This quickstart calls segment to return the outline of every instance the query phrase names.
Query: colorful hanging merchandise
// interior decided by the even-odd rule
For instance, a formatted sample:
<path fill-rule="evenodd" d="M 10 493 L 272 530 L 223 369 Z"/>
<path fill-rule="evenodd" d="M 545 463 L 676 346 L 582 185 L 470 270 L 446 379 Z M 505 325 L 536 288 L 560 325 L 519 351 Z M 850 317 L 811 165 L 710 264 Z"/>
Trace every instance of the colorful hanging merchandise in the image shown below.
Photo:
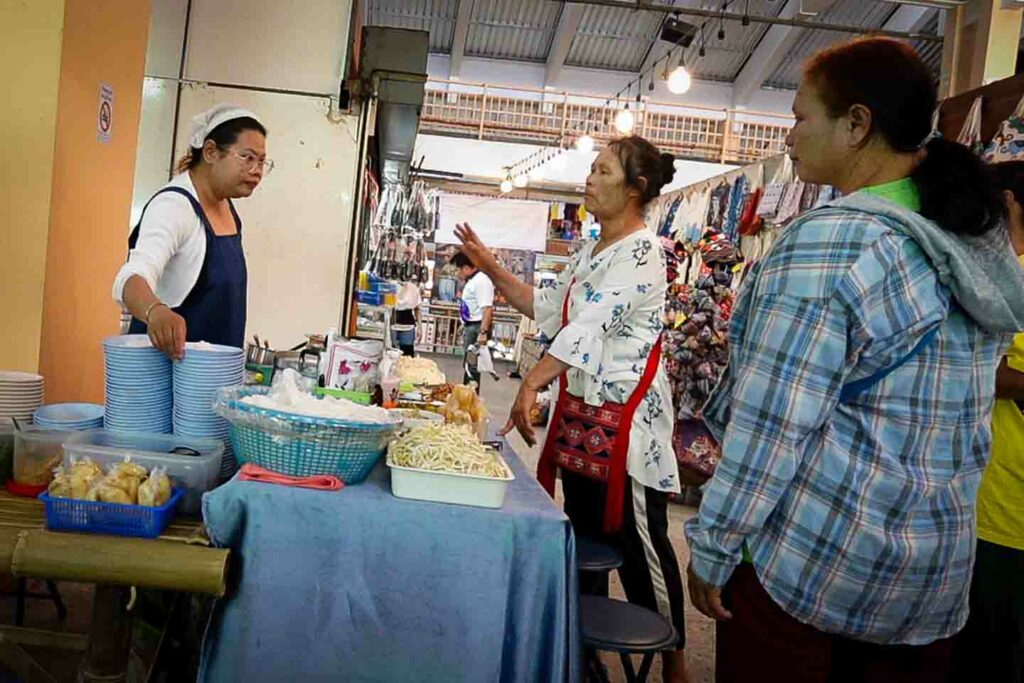
<path fill-rule="evenodd" d="M 684 256 L 687 261 L 698 254 L 704 262 L 695 285 L 675 283 L 670 286 L 667 307 L 668 323 L 664 339 L 665 349 L 665 366 L 673 387 L 673 401 L 677 414 L 673 445 L 679 466 L 681 479 L 692 484 L 700 484 L 712 475 L 720 454 L 719 446 L 702 422 L 702 409 L 728 362 L 727 331 L 733 304 L 732 280 L 735 267 L 740 258 L 734 244 L 718 231 L 709 231 L 696 246 L 677 243 L 669 250 L 670 273 L 677 274 Z"/>
<path fill-rule="evenodd" d="M 1024 97 L 1022 97 L 1012 115 L 1002 123 L 983 155 L 983 160 L 988 163 L 997 163 L 1007 161 L 1024 159 Z"/>
<path fill-rule="evenodd" d="M 983 100 L 982 96 L 978 96 L 974 100 L 961 130 L 958 136 L 957 141 L 971 149 L 976 154 L 981 155 L 984 150 L 981 136 L 982 106 Z"/>

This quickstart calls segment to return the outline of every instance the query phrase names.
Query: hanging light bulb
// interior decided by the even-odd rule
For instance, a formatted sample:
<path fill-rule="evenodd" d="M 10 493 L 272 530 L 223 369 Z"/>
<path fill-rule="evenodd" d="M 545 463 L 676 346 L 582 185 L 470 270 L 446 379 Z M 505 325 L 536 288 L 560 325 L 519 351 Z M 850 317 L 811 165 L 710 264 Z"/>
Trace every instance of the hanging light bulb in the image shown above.
<path fill-rule="evenodd" d="M 670 91 L 675 94 L 683 94 L 689 91 L 693 82 L 690 74 L 685 65 L 685 53 L 681 52 L 678 65 L 672 70 L 667 79 L 667 86 Z"/>
<path fill-rule="evenodd" d="M 513 180 L 514 186 L 518 188 L 524 188 L 528 183 L 528 178 L 527 174 L 523 173 L 519 173 Z"/>
<path fill-rule="evenodd" d="M 692 84 L 692 78 L 685 66 L 679 65 L 670 74 L 667 84 L 668 89 L 673 93 L 680 95 L 688 92 Z"/>
<path fill-rule="evenodd" d="M 504 194 L 510 193 L 513 188 L 513 184 L 512 180 L 507 176 L 500 184 L 500 191 Z"/>
<path fill-rule="evenodd" d="M 634 114 L 630 111 L 628 101 L 626 107 L 618 112 L 615 118 L 615 125 L 617 130 L 626 136 L 632 132 L 635 122 Z"/>
<path fill-rule="evenodd" d="M 585 133 L 577 139 L 575 144 L 578 151 L 586 153 L 592 152 L 595 146 L 595 141 L 590 135 Z"/>

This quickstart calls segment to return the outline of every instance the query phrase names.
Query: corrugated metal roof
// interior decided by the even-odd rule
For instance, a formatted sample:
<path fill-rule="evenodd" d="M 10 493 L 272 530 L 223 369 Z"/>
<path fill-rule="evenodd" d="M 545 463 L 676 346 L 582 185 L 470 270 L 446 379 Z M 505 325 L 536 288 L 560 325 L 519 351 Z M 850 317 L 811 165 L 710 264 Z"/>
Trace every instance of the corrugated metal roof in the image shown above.
<path fill-rule="evenodd" d="M 771 25 L 760 23 L 751 23 L 745 28 L 740 21 L 732 20 L 721 21 L 682 17 L 699 26 L 704 23 L 704 42 L 706 50 L 705 57 L 699 57 L 701 38 L 699 34 L 687 51 L 687 64 L 695 77 L 704 80 L 730 82 L 734 80 L 753 51 L 769 29 Z M 772 0 L 750 0 L 748 13 L 755 16 L 778 16 L 782 9 L 783 3 Z M 742 11 L 742 4 L 737 3 L 729 7 L 730 12 Z M 725 31 L 725 40 L 718 40 L 718 32 L 721 25 Z"/>
<path fill-rule="evenodd" d="M 915 41 L 913 45 L 915 49 L 931 70 L 935 75 L 937 81 L 941 73 L 943 49 L 943 43 L 939 42 L 931 42 Z M 934 14 L 921 29 L 921 33 L 927 33 L 934 34 L 938 32 L 939 20 L 939 11 L 936 11 Z"/>
<path fill-rule="evenodd" d="M 640 68 L 656 36 L 659 32 L 663 18 L 662 13 L 633 9 L 587 5 L 584 11 L 579 28 L 566 59 L 566 64 L 582 67 L 629 71 L 635 71 Z"/>
<path fill-rule="evenodd" d="M 367 0 L 366 26 L 384 26 L 430 31 L 429 48 L 432 53 L 449 53 L 452 46 L 455 18 L 459 0 Z"/>
<path fill-rule="evenodd" d="M 765 85 L 770 87 L 792 89 L 798 86 L 802 66 L 808 58 L 830 45 L 850 39 L 853 34 L 815 29 L 803 29 L 790 49 L 780 60 L 766 80 Z M 899 7 L 895 4 L 873 0 L 863 0 L 849 1 L 837 0 L 816 20 L 821 22 L 856 26 L 866 29 L 879 29 Z"/>
<path fill-rule="evenodd" d="M 475 3 L 467 38 L 466 54 L 483 57 L 530 61 L 544 61 L 547 57 L 557 24 L 562 5 L 548 0 L 519 0 L 512 2 L 505 0 L 471 0 Z"/>

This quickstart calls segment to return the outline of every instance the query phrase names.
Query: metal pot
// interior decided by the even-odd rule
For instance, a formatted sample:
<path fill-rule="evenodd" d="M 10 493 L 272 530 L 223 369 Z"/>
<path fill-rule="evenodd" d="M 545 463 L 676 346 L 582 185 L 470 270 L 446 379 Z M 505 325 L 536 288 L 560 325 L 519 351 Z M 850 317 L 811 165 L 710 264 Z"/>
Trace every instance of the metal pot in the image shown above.
<path fill-rule="evenodd" d="M 246 352 L 247 364 L 262 366 L 274 366 L 277 355 L 275 351 L 269 348 L 247 343 Z"/>

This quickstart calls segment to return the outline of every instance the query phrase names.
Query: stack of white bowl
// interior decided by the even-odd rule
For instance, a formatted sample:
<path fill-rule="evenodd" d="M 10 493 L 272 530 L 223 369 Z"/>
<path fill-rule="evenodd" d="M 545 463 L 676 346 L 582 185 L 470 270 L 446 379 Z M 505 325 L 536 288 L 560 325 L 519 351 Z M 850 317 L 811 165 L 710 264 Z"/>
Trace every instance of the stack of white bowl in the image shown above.
<path fill-rule="evenodd" d="M 95 429 L 102 429 L 104 425 L 104 406 L 95 404 L 83 403 L 63 403 L 46 405 L 36 410 L 33 418 L 36 425 L 45 429 L 64 431 L 83 431 Z"/>
<path fill-rule="evenodd" d="M 224 441 L 225 449 L 221 467 L 221 480 L 229 479 L 237 469 L 229 437 L 229 423 L 214 412 L 213 407 L 220 388 L 242 385 L 244 378 L 245 355 L 243 349 L 199 342 L 186 344 L 185 359 L 174 364 L 173 373 L 174 408 L 174 433 L 183 436 L 216 438 Z"/>
<path fill-rule="evenodd" d="M 36 374 L 12 371 L 0 371 L 0 422 L 11 423 L 11 418 L 16 419 L 19 423 L 30 424 L 35 412 L 43 403 L 44 389 L 44 380 L 42 376 Z"/>
<path fill-rule="evenodd" d="M 145 335 L 123 335 L 109 338 L 104 341 L 106 381 L 105 426 L 109 430 L 132 432 L 171 433 L 173 425 L 172 416 L 173 399 L 171 361 L 156 349 Z"/>

